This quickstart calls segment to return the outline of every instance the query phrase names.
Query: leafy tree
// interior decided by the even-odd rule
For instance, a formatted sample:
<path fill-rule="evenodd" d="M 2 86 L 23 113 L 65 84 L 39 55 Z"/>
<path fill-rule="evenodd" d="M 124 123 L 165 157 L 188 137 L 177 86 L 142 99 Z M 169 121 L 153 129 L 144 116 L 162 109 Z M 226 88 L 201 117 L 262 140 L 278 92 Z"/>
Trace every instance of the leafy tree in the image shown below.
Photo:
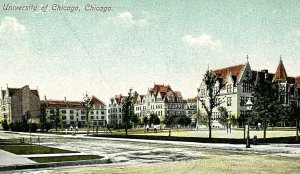
<path fill-rule="evenodd" d="M 220 113 L 219 123 L 223 125 L 224 126 L 226 126 L 227 133 L 230 132 L 231 134 L 231 125 L 235 125 L 237 122 L 237 121 L 233 115 L 229 115 L 229 114 L 226 108 L 222 107 L 219 107 L 218 110 Z"/>
<path fill-rule="evenodd" d="M 162 122 L 169 127 L 173 127 L 172 126 L 174 123 L 174 116 L 170 115 L 172 114 L 167 114 L 165 117 L 164 121 Z"/>
<path fill-rule="evenodd" d="M 147 116 L 146 115 L 143 119 L 143 122 L 145 131 L 146 133 L 146 126 L 149 122 L 149 120 Z"/>
<path fill-rule="evenodd" d="M 131 122 L 135 125 L 139 123 L 139 120 L 137 115 L 135 114 L 133 114 L 131 118 Z M 133 127 L 134 127 L 134 126 L 133 125 Z"/>
<path fill-rule="evenodd" d="M 256 83 L 254 87 L 254 103 L 253 107 L 252 114 L 255 120 L 262 123 L 263 128 L 264 132 L 264 140 L 266 137 L 266 131 L 268 124 L 276 119 L 281 115 L 283 110 L 281 104 L 279 100 L 278 91 L 278 84 L 269 80 L 268 80 L 261 76 L 258 76 Z"/>
<path fill-rule="evenodd" d="M 160 120 L 158 116 L 155 114 L 150 114 L 150 118 L 149 123 L 152 124 L 156 125 L 160 124 Z"/>
<path fill-rule="evenodd" d="M 207 115 L 208 121 L 209 139 L 211 139 L 211 132 L 212 126 L 211 128 L 212 113 L 213 109 L 218 106 L 223 102 L 223 101 L 224 100 L 219 98 L 221 89 L 221 86 L 216 86 L 216 85 L 218 81 L 218 75 L 211 70 L 207 70 L 204 76 L 204 82 L 206 86 L 207 96 L 208 102 L 205 102 L 205 99 L 201 98 L 200 99 L 201 103 L 205 110 Z"/>
<path fill-rule="evenodd" d="M 54 114 L 54 122 L 56 133 L 57 133 L 59 125 L 61 121 L 60 114 L 61 116 L 59 108 L 56 108 Z"/>
<path fill-rule="evenodd" d="M 127 137 L 128 134 L 128 129 L 131 119 L 132 121 L 132 117 L 134 114 L 134 103 L 132 95 L 132 89 L 130 89 L 128 93 L 128 96 L 126 97 L 125 98 L 122 102 L 123 121 L 123 123 L 125 126 L 125 131 Z"/>
<path fill-rule="evenodd" d="M 24 115 L 25 116 L 24 125 L 25 126 L 26 124 L 26 126 L 30 133 L 31 133 L 32 124 L 31 113 L 30 111 L 26 111 Z"/>
<path fill-rule="evenodd" d="M 46 108 L 47 110 L 47 105 L 45 101 L 41 103 L 40 108 L 40 120 L 41 128 L 41 132 L 45 132 L 44 131 L 46 128 L 46 119 L 47 113 Z"/>
<path fill-rule="evenodd" d="M 300 113 L 300 109 L 299 105 L 298 107 L 296 103 L 292 103 L 289 107 L 288 105 L 286 110 L 287 112 L 287 118 L 290 120 L 295 122 L 296 126 L 296 141 L 299 142 L 299 127 Z"/>
<path fill-rule="evenodd" d="M 179 116 L 176 118 L 177 125 L 178 124 L 182 126 L 187 126 L 191 124 L 191 118 L 187 116 L 183 115 Z"/>
<path fill-rule="evenodd" d="M 9 127 L 8 123 L 6 119 L 4 119 L 1 124 L 2 124 L 2 125 L 3 130 L 7 130 L 5 131 L 9 130 Z"/>
<path fill-rule="evenodd" d="M 144 125 L 148 124 L 149 120 L 148 121 L 148 117 L 145 116 L 143 119 L 143 123 Z"/>

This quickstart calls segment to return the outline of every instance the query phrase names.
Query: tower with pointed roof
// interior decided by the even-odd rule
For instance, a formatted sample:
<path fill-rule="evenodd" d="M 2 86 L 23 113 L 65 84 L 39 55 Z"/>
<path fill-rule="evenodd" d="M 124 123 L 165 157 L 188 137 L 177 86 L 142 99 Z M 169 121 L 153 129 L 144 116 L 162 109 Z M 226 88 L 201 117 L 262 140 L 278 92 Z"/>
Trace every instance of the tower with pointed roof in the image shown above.
<path fill-rule="evenodd" d="M 287 81 L 288 76 L 287 75 L 285 68 L 282 61 L 282 57 L 280 57 L 280 59 L 276 72 L 274 76 L 273 81 Z"/>
<path fill-rule="evenodd" d="M 296 103 L 300 106 L 300 76 L 296 77 L 289 77 L 287 73 L 281 56 L 275 74 L 268 72 L 268 70 L 257 71 L 251 70 L 247 55 L 247 63 L 213 70 L 218 76 L 218 81 L 216 87 L 221 87 L 221 96 L 218 98 L 223 99 L 223 103 L 220 104 L 220 106 L 225 107 L 230 114 L 234 115 L 237 119 L 245 117 L 246 109 L 245 104 L 249 98 L 253 101 L 253 87 L 256 83 L 256 81 L 261 79 L 271 81 L 278 83 L 279 87 L 280 100 L 283 104 L 287 105 L 292 103 Z M 198 98 L 207 103 L 207 98 L 206 86 L 203 80 L 198 89 Z M 213 126 L 217 127 L 221 127 L 217 120 L 220 116 L 216 107 L 213 113 Z M 202 103 L 198 99 L 198 109 L 201 113 L 205 113 L 205 109 L 203 108 Z M 241 127 L 241 122 L 239 124 Z"/>

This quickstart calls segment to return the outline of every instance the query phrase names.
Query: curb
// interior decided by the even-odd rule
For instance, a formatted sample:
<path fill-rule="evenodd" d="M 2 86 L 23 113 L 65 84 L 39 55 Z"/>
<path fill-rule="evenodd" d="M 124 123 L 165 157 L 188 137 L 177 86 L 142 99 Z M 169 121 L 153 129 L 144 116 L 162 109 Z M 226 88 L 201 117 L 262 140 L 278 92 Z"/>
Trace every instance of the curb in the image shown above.
<path fill-rule="evenodd" d="M 71 166 L 85 165 L 100 164 L 108 164 L 112 163 L 110 159 L 98 159 L 94 160 L 89 160 L 71 161 L 60 162 L 42 163 L 32 164 L 22 165 L 4 166 L 0 166 L 0 171 L 20 170 L 27 169 L 47 168 L 54 167 Z"/>

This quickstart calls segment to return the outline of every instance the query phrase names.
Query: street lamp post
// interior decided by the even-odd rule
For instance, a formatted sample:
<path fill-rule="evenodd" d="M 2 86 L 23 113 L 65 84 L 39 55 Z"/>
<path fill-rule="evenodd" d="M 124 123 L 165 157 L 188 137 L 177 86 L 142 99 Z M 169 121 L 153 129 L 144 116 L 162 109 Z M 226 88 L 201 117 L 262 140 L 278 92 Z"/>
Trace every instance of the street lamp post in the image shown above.
<path fill-rule="evenodd" d="M 247 116 L 247 126 L 248 124 L 247 129 L 247 137 L 246 144 L 246 148 L 250 148 L 250 138 L 249 134 L 250 128 L 250 118 L 249 120 L 250 111 L 252 110 L 253 104 L 251 101 L 251 99 L 249 98 L 246 104 L 245 104 L 247 108 L 248 113 Z"/>

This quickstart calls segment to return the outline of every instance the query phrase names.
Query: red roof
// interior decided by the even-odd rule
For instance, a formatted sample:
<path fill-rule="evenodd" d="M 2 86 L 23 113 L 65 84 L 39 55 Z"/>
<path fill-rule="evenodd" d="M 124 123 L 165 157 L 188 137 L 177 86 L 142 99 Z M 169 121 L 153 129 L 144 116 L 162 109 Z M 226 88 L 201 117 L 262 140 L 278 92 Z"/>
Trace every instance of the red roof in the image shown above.
<path fill-rule="evenodd" d="M 217 74 L 221 78 L 224 80 L 225 80 L 228 72 L 231 72 L 231 75 L 234 76 L 238 76 L 238 75 L 245 65 L 244 64 L 240 64 L 238 65 L 232 66 L 220 69 L 213 70 L 213 72 Z"/>
<path fill-rule="evenodd" d="M 83 107 L 83 106 L 82 102 L 78 101 L 73 101 L 57 100 L 53 100 L 49 99 L 51 100 L 47 100 L 47 103 L 49 107 L 78 107 L 76 108 L 81 107 L 79 108 Z"/>
<path fill-rule="evenodd" d="M 276 72 L 274 78 L 274 80 L 287 80 L 287 76 L 288 77 L 284 66 L 282 60 L 280 59 Z"/>
<path fill-rule="evenodd" d="M 104 102 L 99 99 L 95 96 L 93 94 L 92 99 L 93 103 L 96 104 L 105 105 Z"/>
<path fill-rule="evenodd" d="M 119 104 L 122 100 L 124 97 L 124 95 L 123 97 L 121 93 L 120 95 L 115 95 L 115 97 L 111 97 L 111 103 L 115 102 L 114 101 L 115 99 L 116 103 L 118 103 Z"/>

